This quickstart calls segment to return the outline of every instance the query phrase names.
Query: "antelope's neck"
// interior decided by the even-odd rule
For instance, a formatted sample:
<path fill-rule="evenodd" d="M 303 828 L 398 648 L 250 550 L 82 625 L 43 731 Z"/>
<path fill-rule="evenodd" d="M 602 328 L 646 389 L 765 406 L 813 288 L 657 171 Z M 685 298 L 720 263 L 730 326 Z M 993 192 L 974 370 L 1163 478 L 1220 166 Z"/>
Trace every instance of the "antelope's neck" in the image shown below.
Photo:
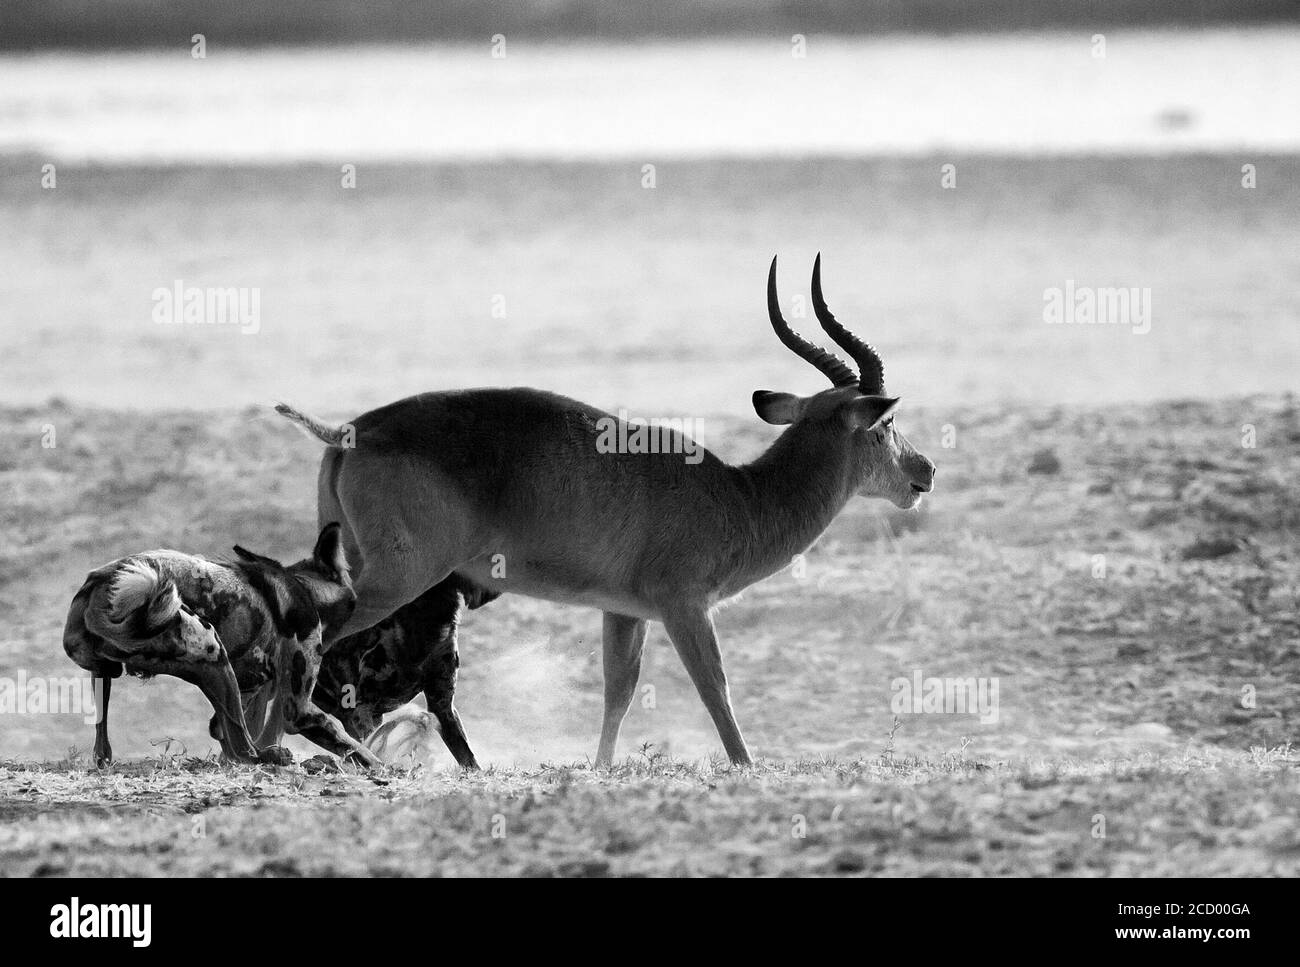
<path fill-rule="evenodd" d="M 742 577 L 746 586 L 781 570 L 816 541 L 851 498 L 856 488 L 850 450 L 839 440 L 799 431 L 787 430 L 758 460 L 738 469 L 752 526 Z"/>

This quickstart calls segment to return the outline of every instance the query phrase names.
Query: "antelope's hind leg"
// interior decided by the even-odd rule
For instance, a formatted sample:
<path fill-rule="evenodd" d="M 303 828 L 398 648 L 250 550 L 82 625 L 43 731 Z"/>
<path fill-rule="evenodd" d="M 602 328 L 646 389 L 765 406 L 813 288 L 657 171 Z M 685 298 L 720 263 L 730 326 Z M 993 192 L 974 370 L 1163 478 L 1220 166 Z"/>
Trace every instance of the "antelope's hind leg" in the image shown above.
<path fill-rule="evenodd" d="M 603 627 L 604 717 L 596 761 L 597 767 L 609 767 L 612 763 L 621 726 L 632 700 L 640 672 L 643 649 L 647 634 L 647 624 L 644 620 L 609 612 L 604 612 Z"/>
<path fill-rule="evenodd" d="M 359 450 L 347 450 L 324 475 L 319 514 L 337 514 L 348 559 L 357 570 L 354 580 L 356 607 L 349 619 L 331 634 L 324 647 L 374 626 L 446 579 L 458 567 L 484 549 L 472 546 L 476 525 L 471 505 L 436 479 L 412 469 L 407 462 L 384 459 Z"/>

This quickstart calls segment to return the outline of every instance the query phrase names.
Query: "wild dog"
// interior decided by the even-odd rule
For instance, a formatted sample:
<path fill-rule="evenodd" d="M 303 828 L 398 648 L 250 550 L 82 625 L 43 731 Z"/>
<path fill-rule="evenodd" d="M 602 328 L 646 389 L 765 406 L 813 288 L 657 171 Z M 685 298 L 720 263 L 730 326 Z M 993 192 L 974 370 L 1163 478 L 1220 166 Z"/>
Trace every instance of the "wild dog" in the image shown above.
<path fill-rule="evenodd" d="M 140 677 L 169 674 L 198 686 L 215 710 L 208 730 L 230 761 L 288 763 L 293 757 L 277 743 L 285 732 L 300 734 L 333 753 L 353 754 L 371 766 L 380 762 L 310 700 L 327 632 L 345 622 L 356 604 L 337 522 L 323 527 L 311 556 L 288 566 L 236 546 L 234 561 L 216 561 L 172 550 L 156 550 L 121 558 L 91 572 L 72 601 L 64 633 L 64 648 L 71 659 L 94 676 L 102 694 L 94 747 L 95 761 L 103 766 L 113 759 L 108 733 L 108 709 L 112 680 L 125 672 Z M 275 705 L 250 726 L 241 703 L 241 691 L 272 693 Z"/>
<path fill-rule="evenodd" d="M 661 621 L 711 717 L 732 763 L 749 764 L 752 758 L 736 722 L 713 616 L 718 605 L 781 570 L 813 544 L 854 496 L 878 497 L 910 510 L 933 488 L 936 467 L 894 426 L 899 399 L 885 394 L 883 361 L 875 349 L 837 322 L 821 296 L 820 255 L 812 271 L 814 314 L 827 336 L 853 359 L 858 371 L 791 329 L 780 312 L 774 257 L 767 281 L 768 320 L 781 343 L 820 372 L 833 386 L 808 396 L 758 389 L 751 400 L 759 419 L 786 428 L 762 455 L 749 464 L 731 465 L 681 439 L 651 452 L 611 452 L 599 444 L 615 417 L 576 400 L 528 388 L 492 388 L 424 393 L 372 410 L 343 425 L 329 425 L 281 403 L 277 410 L 326 444 L 318 476 L 318 520 L 340 520 L 347 553 L 356 566 L 357 608 L 336 636 L 342 639 L 375 625 L 454 573 L 490 589 L 602 609 L 605 711 L 595 763 L 608 766 L 636 686 L 649 621 Z"/>
<path fill-rule="evenodd" d="M 462 769 L 479 769 L 453 701 L 460 661 L 457 638 L 460 615 L 466 607 L 473 611 L 500 595 L 454 573 L 371 628 L 335 642 L 324 655 L 313 697 L 319 708 L 338 718 L 350 735 L 375 750 L 373 738 L 385 716 L 423 693 L 444 743 Z"/>

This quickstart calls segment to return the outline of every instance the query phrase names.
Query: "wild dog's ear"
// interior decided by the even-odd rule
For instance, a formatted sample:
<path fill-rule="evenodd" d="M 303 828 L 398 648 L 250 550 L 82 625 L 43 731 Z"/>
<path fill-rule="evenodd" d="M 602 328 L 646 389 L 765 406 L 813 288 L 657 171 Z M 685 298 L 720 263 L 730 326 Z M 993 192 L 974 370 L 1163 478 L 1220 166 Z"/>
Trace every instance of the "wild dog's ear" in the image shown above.
<path fill-rule="evenodd" d="M 851 428 L 873 429 L 890 416 L 899 402 L 899 398 L 876 396 L 862 396 L 853 400 L 844 407 L 845 418 Z"/>
<path fill-rule="evenodd" d="M 234 553 L 240 558 L 249 562 L 270 565 L 279 568 L 283 566 L 280 562 L 265 556 L 259 555 L 251 552 L 239 545 L 235 545 L 233 548 Z"/>
<path fill-rule="evenodd" d="M 753 405 L 759 417 L 769 424 L 782 425 L 793 423 L 800 413 L 804 402 L 802 398 L 792 394 L 761 390 L 757 390 L 752 397 Z"/>
<path fill-rule="evenodd" d="M 341 540 L 341 525 L 337 522 L 331 522 L 322 529 L 313 552 L 313 559 L 318 566 L 338 580 L 347 574 L 349 567 Z"/>

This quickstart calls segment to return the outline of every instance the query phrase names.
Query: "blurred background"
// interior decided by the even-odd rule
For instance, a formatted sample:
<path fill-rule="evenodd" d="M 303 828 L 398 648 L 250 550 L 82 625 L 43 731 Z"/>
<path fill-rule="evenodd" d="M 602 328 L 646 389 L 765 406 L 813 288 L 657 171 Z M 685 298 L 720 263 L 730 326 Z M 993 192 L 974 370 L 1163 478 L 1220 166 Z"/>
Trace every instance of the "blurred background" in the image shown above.
<path fill-rule="evenodd" d="M 1281 2 L 887 2 L 551 3 L 273 2 L 9 0 L 0 14 L 0 265 L 0 402 L 66 401 L 129 408 L 241 406 L 282 397 L 344 416 L 410 391 L 487 383 L 536 385 L 657 415 L 745 414 L 754 386 L 810 390 L 819 378 L 776 345 L 764 321 L 763 280 L 771 254 L 782 254 L 782 297 L 798 325 L 813 255 L 821 249 L 832 308 L 883 348 L 896 390 L 912 401 L 1145 399 L 1288 388 L 1300 343 L 1294 297 L 1300 277 L 1296 151 L 1300 148 L 1300 8 Z M 1044 326 L 1044 291 L 1064 284 L 1150 288 L 1153 328 Z M 152 293 L 176 286 L 257 290 L 261 317 L 255 335 L 234 327 L 157 325 Z"/>

